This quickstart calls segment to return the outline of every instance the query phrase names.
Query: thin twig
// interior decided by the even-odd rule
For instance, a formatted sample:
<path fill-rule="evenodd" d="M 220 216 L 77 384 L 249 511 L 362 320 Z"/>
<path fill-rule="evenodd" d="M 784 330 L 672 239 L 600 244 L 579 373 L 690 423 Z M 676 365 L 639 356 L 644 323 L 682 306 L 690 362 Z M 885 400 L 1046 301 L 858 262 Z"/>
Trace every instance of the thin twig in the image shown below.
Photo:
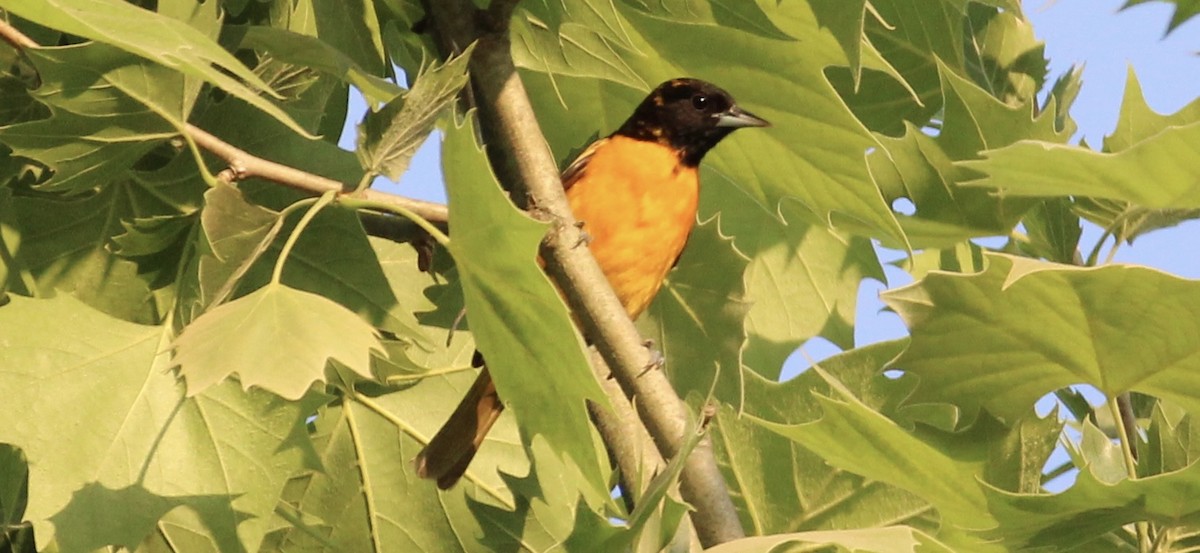
<path fill-rule="evenodd" d="M 200 147 L 212 153 L 227 163 L 237 179 L 259 178 L 311 193 L 319 194 L 332 190 L 340 194 L 348 192 L 343 183 L 255 156 L 224 141 L 196 126 L 188 124 L 185 131 Z M 366 200 L 395 206 L 417 215 L 430 222 L 441 223 L 448 221 L 447 206 L 367 189 L 356 194 Z"/>
<path fill-rule="evenodd" d="M 7 22 L 0 18 L 0 37 L 19 51 L 28 48 L 37 48 L 41 46 Z"/>
<path fill-rule="evenodd" d="M 1133 441 L 1134 437 L 1127 433 L 1126 428 L 1122 421 L 1122 415 L 1115 396 L 1108 396 L 1107 402 L 1118 433 L 1119 443 L 1126 468 L 1129 481 L 1138 480 L 1137 465 L 1133 452 Z M 1138 538 L 1140 553 L 1149 553 L 1151 549 L 1151 543 L 1149 538 L 1148 525 L 1147 521 L 1137 521 L 1135 525 Z"/>

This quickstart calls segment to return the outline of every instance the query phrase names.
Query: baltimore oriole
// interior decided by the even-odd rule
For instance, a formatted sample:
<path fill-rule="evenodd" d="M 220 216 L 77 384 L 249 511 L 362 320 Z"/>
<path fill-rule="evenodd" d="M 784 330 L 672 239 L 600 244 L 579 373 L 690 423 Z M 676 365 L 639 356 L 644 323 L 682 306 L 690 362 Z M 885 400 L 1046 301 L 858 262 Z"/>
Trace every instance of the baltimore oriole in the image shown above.
<path fill-rule="evenodd" d="M 563 172 L 562 179 L 571 209 L 590 238 L 590 250 L 631 318 L 636 318 L 646 309 L 681 253 L 696 220 L 699 191 L 698 166 L 705 154 L 736 128 L 768 126 L 768 122 L 738 107 L 727 92 L 705 81 L 679 78 L 662 83 L 638 106 L 631 117 L 614 133 L 589 145 Z M 486 435 L 504 408 L 486 366 L 446 423 L 414 460 L 418 476 L 435 479 L 442 490 L 453 486 L 464 473 Z M 483 365 L 481 356 L 476 355 L 476 366 Z"/>

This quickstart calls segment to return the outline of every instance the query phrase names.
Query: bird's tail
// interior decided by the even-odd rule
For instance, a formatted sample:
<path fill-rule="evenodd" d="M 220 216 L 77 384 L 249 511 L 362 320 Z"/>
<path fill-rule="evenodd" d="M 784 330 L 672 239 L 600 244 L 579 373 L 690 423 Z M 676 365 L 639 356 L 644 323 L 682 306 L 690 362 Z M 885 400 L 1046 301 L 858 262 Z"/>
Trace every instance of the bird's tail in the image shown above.
<path fill-rule="evenodd" d="M 414 460 L 416 472 L 422 478 L 435 479 L 439 488 L 448 490 L 462 477 L 486 435 L 498 418 L 504 408 L 489 372 L 485 365 L 471 388 L 447 421 Z"/>

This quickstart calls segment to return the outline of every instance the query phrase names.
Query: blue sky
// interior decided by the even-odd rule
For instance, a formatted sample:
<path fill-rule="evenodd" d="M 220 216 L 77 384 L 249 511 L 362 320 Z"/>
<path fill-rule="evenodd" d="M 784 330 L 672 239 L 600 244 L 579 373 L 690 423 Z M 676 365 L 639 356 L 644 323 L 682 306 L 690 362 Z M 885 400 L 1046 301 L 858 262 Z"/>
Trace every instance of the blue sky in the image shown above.
<path fill-rule="evenodd" d="M 1200 17 L 1163 36 L 1174 6 L 1169 2 L 1154 2 L 1119 11 L 1125 0 L 1033 0 L 1022 3 L 1038 38 L 1045 41 L 1052 79 L 1076 64 L 1084 64 L 1083 87 L 1071 111 L 1079 126 L 1078 137 L 1096 145 L 1115 128 L 1129 65 L 1136 71 L 1150 106 L 1161 113 L 1173 112 L 1200 96 Z M 1126 244 L 1117 251 L 1116 261 L 1151 266 L 1186 278 L 1200 278 L 1200 255 L 1188 254 L 1197 247 L 1183 248 L 1179 245 L 1200 242 L 1200 222 L 1194 221 L 1174 228 L 1158 231 L 1139 238 L 1132 246 Z M 896 316 L 883 311 L 878 292 L 911 282 L 902 270 L 890 269 L 888 286 L 868 280 L 860 290 L 855 340 L 861 345 L 906 335 L 905 329 Z M 437 140 L 430 140 L 419 150 L 399 185 L 387 184 L 379 188 L 414 197 L 444 202 Z M 792 357 L 784 374 L 794 374 L 814 360 L 819 361 L 839 351 L 823 339 L 813 339 Z M 354 125 L 365 108 L 361 101 L 353 101 L 342 145 L 354 147 Z M 1102 233 L 1090 224 L 1085 230 L 1081 244 L 1089 249 Z"/>

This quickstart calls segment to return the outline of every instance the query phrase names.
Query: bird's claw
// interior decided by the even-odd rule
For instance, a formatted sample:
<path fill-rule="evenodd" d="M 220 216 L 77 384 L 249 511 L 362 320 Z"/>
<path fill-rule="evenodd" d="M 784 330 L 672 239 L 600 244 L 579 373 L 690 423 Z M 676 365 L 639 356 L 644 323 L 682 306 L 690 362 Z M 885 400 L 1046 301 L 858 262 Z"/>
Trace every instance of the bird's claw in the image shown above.
<path fill-rule="evenodd" d="M 590 245 L 593 237 L 584 229 L 585 223 L 584 221 L 576 221 L 574 225 L 579 229 L 579 238 L 572 248 L 576 248 L 583 246 Z"/>
<path fill-rule="evenodd" d="M 655 349 L 653 340 L 646 340 L 643 344 L 648 350 L 650 355 L 650 359 L 638 376 L 639 377 L 653 370 L 661 369 L 665 364 L 665 358 L 661 351 Z"/>

